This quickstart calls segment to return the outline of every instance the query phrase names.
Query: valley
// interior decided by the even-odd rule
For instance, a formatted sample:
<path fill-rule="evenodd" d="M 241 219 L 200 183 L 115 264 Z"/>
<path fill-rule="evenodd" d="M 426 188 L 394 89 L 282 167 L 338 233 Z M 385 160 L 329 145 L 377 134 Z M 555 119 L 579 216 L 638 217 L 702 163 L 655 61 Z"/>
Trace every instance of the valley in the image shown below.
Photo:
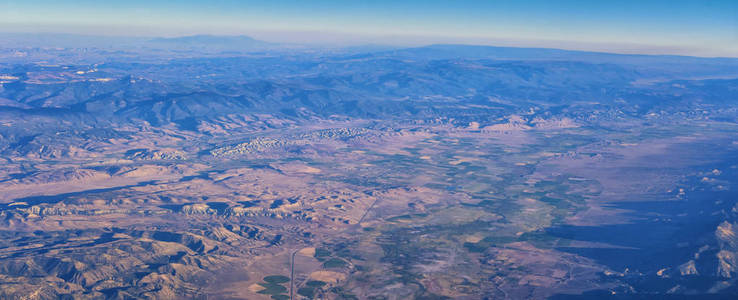
<path fill-rule="evenodd" d="M 79 49 L 58 50 L 68 55 L 49 59 L 33 56 L 0 62 L 0 298 L 312 299 L 545 299 L 575 295 L 736 293 L 738 205 L 735 196 L 738 162 L 736 79 L 683 79 L 706 75 L 729 76 L 738 62 L 733 60 L 656 57 L 646 63 L 637 57 L 571 52 L 566 59 L 541 53 L 504 57 L 502 49 L 440 46 L 369 53 L 296 51 L 237 55 L 211 53 L 175 58 L 138 49 L 141 59 L 98 51 L 81 57 Z M 691 67 L 683 75 L 671 69 L 674 60 Z"/>

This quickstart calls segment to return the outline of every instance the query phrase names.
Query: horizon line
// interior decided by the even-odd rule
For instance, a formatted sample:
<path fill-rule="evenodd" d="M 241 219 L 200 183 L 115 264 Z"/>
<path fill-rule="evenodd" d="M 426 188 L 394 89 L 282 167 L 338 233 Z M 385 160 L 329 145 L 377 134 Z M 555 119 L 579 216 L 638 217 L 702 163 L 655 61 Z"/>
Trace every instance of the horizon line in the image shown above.
<path fill-rule="evenodd" d="M 738 55 L 734 56 L 707 54 L 691 54 L 685 53 L 686 48 L 639 44 L 635 43 L 609 43 L 540 39 L 533 40 L 523 39 L 514 40 L 485 37 L 467 37 L 468 42 L 464 42 L 465 37 L 445 37 L 423 36 L 408 34 L 378 35 L 357 33 L 302 30 L 286 30 L 255 31 L 248 33 L 225 33 L 221 34 L 197 32 L 180 34 L 140 34 L 108 34 L 77 32 L 43 31 L 7 31 L 0 28 L 0 35 L 73 36 L 90 38 L 153 39 L 170 39 L 199 36 L 222 37 L 247 37 L 262 42 L 270 43 L 276 45 L 286 45 L 333 48 L 346 48 L 368 46 L 391 47 L 399 49 L 408 49 L 447 45 L 454 46 L 531 49 L 569 51 L 575 52 L 632 56 L 659 56 L 688 57 L 710 59 L 738 59 Z M 272 41 L 258 36 L 273 33 L 284 35 L 312 33 L 327 36 L 333 36 L 352 37 L 353 41 L 337 39 L 333 41 L 306 42 L 302 41 L 288 41 L 282 40 Z M 451 41 L 405 42 L 359 41 L 363 38 L 395 38 L 442 39 L 446 38 L 460 40 L 455 42 Z M 547 43 L 568 43 L 574 47 L 544 45 Z M 607 46 L 613 47 L 617 46 L 629 48 L 611 49 Z M 480 40 L 477 42 L 470 41 L 474 39 Z M 54 47 L 53 45 L 38 47 Z"/>

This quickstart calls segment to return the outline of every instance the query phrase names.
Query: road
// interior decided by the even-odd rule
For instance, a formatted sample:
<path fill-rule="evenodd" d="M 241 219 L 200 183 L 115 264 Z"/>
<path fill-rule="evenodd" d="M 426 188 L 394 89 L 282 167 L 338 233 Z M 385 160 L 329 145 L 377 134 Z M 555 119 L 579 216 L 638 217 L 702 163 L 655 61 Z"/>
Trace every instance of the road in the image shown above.
<path fill-rule="evenodd" d="M 290 286 L 290 300 L 293 300 L 294 292 L 293 293 L 294 285 L 294 273 L 295 257 L 299 250 L 294 250 L 291 257 L 291 267 Z"/>

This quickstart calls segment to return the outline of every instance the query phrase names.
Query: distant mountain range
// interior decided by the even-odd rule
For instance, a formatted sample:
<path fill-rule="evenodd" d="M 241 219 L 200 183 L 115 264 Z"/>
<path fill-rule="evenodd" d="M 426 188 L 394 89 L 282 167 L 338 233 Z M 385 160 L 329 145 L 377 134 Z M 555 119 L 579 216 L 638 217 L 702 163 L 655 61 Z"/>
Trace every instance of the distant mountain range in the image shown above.
<path fill-rule="evenodd" d="M 155 38 L 145 37 L 129 37 L 95 36 L 68 34 L 29 34 L 1 33 L 0 39 L 1 48 L 42 47 L 81 48 L 111 48 L 119 50 L 129 50 L 137 48 L 212 51 L 249 51 L 262 50 L 280 45 L 257 40 L 244 35 L 234 36 L 208 35 L 198 35 L 175 37 L 159 37 Z"/>
<path fill-rule="evenodd" d="M 129 38 L 109 47 L 128 49 L 119 51 L 91 48 L 69 48 L 50 55 L 44 51 L 24 50 L 27 56 L 20 57 L 9 51 L 0 68 L 0 110 L 11 115 L 65 116 L 58 121 L 75 119 L 82 123 L 135 122 L 145 121 L 153 125 L 178 124 L 183 128 L 193 128 L 192 124 L 214 120 L 230 114 L 269 114 L 294 120 L 340 116 L 359 118 L 430 118 L 455 116 L 457 120 L 474 121 L 481 116 L 500 115 L 518 112 L 530 106 L 569 107 L 590 103 L 599 109 L 641 114 L 666 110 L 674 111 L 696 101 L 708 103 L 733 99 L 738 76 L 738 59 L 673 56 L 629 55 L 551 49 L 453 45 L 440 45 L 392 50 L 362 48 L 340 51 L 268 51 L 279 46 L 244 36 L 196 35 L 170 38 Z M 68 35 L 10 36 L 4 35 L 0 38 L 33 39 L 39 43 L 82 43 L 76 47 L 95 41 L 111 43 L 117 38 L 102 38 Z M 247 56 L 239 54 L 258 51 L 268 55 Z M 568 110 L 568 117 L 577 117 Z M 721 80 L 717 85 L 709 80 Z"/>
<path fill-rule="evenodd" d="M 535 60 L 558 60 L 638 65 L 692 65 L 696 64 L 738 66 L 738 58 L 715 57 L 711 58 L 676 55 L 627 54 L 546 48 L 502 47 L 482 45 L 452 44 L 438 44 L 409 48 L 387 45 L 365 44 L 340 48 L 346 53 L 352 53 L 358 56 L 390 56 L 395 58 L 433 60 L 446 59 Z M 272 43 L 260 40 L 244 35 L 210 35 L 206 34 L 171 37 L 145 37 L 105 36 L 47 33 L 0 33 L 0 49 L 31 47 L 92 48 L 113 48 L 119 50 L 130 50 L 130 48 L 180 49 L 238 50 L 243 51 L 268 49 L 273 50 L 287 47 L 312 48 L 305 45 Z M 330 47 L 312 46 L 323 51 Z"/>
<path fill-rule="evenodd" d="M 249 50 L 264 49 L 278 45 L 254 39 L 250 37 L 242 35 L 236 36 L 198 35 L 188 36 L 167 38 L 156 38 L 146 41 L 144 44 L 149 47 L 178 48 L 191 49 L 189 48 L 218 50 Z"/>

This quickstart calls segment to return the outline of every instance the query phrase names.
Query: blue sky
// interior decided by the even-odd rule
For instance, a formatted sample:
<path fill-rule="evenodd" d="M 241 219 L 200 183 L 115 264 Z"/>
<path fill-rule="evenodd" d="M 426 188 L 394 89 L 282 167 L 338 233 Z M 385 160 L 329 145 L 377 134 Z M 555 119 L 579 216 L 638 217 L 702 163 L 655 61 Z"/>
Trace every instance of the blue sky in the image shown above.
<path fill-rule="evenodd" d="M 738 56 L 738 0 L 669 1 L 627 0 L 616 1 L 530 0 L 506 1 L 427 0 L 385 1 L 278 0 L 266 1 L 162 1 L 156 0 L 100 1 L 2 0 L 0 4 L 0 31 L 31 32 L 58 32 L 109 35 L 168 36 L 195 34 L 246 34 L 262 39 L 280 42 L 302 42 L 350 44 L 373 43 L 395 44 L 456 43 L 493 44 L 553 47 L 624 52 L 669 53 L 703 55 Z"/>

